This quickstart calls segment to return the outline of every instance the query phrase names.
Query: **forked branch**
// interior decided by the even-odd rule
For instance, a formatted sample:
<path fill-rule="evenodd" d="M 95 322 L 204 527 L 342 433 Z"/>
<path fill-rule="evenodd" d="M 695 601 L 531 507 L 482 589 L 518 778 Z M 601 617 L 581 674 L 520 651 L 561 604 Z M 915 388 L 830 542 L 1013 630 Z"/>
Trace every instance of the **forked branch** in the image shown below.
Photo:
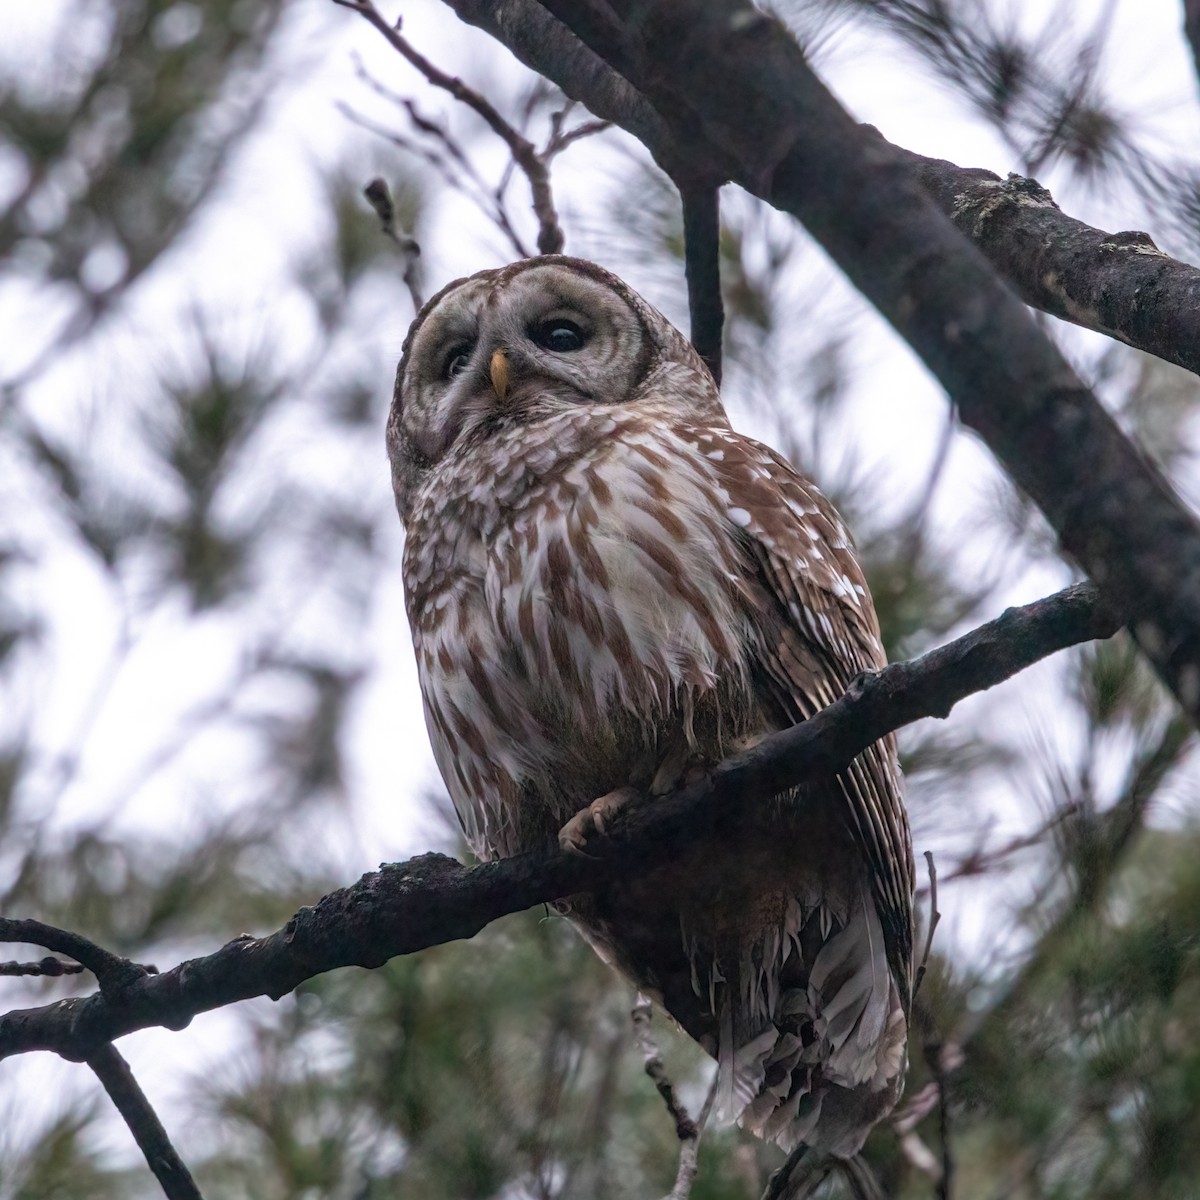
<path fill-rule="evenodd" d="M 476 113 L 508 147 L 513 163 L 525 176 L 530 189 L 532 207 L 538 223 L 537 248 L 540 254 L 562 253 L 564 238 L 555 203 L 550 176 L 550 164 L 557 155 L 579 140 L 602 131 L 609 123 L 598 120 L 588 120 L 571 129 L 563 128 L 563 113 L 555 114 L 547 143 L 541 150 L 502 115 L 486 97 L 459 78 L 443 71 L 415 48 L 401 32 L 399 23 L 390 24 L 371 0 L 333 0 L 337 4 L 361 15 L 432 85 L 445 91 Z M 411 103 L 404 101 L 410 117 L 425 133 L 447 140 L 445 133 L 419 117 Z M 510 227 L 504 230 L 520 255 L 526 253 L 517 234 Z M 504 186 L 503 182 L 492 199 L 500 206 Z"/>

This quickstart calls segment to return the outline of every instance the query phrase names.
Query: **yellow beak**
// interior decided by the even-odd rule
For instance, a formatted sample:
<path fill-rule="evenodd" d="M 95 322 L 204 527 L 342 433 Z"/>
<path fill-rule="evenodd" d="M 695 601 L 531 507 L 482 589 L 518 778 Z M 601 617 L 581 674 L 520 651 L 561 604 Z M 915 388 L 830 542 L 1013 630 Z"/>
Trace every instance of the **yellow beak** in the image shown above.
<path fill-rule="evenodd" d="M 502 350 L 496 350 L 493 354 L 490 361 L 490 375 L 494 390 L 501 401 L 505 398 L 509 385 L 510 371 L 508 359 Z"/>

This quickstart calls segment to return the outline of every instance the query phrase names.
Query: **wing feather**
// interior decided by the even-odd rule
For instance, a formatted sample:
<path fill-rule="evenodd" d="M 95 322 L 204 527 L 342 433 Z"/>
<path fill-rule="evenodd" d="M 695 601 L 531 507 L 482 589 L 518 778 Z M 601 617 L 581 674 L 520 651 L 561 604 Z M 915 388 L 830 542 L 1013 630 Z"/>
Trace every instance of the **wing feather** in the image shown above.
<path fill-rule="evenodd" d="M 696 430 L 697 447 L 710 459 L 756 573 L 745 582 L 746 616 L 754 665 L 787 720 L 798 723 L 837 699 L 859 673 L 886 665 L 877 619 L 849 534 L 833 507 L 817 488 L 770 448 L 731 431 L 709 428 Z M 861 754 L 838 780 L 846 808 L 844 820 L 870 867 L 873 897 L 887 944 L 889 961 L 905 1001 L 911 991 L 914 869 L 894 736 L 888 736 Z"/>

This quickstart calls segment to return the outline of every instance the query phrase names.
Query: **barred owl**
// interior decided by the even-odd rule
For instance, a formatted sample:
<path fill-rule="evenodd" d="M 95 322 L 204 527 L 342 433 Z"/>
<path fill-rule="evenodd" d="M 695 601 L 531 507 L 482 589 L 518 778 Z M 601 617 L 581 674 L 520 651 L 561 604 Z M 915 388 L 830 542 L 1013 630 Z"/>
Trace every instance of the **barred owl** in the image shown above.
<path fill-rule="evenodd" d="M 877 621 L 846 527 L 816 487 L 774 451 L 731 430 L 714 381 L 683 336 L 616 276 L 585 260 L 546 255 L 456 281 L 426 304 L 406 338 L 387 431 L 397 507 L 405 524 L 404 584 L 429 734 L 437 762 L 473 849 L 483 858 L 583 843 L 629 795 L 660 795 L 767 734 L 803 720 L 838 697 L 858 672 L 884 665 Z M 854 1154 L 902 1089 L 911 980 L 913 864 L 894 741 L 889 737 L 865 752 L 837 780 L 730 808 L 717 831 L 645 873 L 560 904 L 598 953 L 664 1007 L 714 1058 L 742 1125 L 789 1148 L 804 1143 L 843 1157 Z"/>

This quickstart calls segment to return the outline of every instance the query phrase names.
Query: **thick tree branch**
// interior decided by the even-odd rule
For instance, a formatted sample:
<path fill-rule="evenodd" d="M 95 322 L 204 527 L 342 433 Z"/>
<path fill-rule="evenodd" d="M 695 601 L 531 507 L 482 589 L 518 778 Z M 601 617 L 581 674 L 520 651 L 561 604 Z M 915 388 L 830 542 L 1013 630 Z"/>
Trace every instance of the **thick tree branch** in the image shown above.
<path fill-rule="evenodd" d="M 1157 249 L 1148 234 L 1134 230 L 1108 234 L 1062 213 L 1048 191 L 1032 180 L 1013 174 L 1003 181 L 989 171 L 964 169 L 946 161 L 927 158 L 893 146 L 893 150 L 942 211 L 972 240 L 1027 304 L 1084 328 L 1100 332 L 1200 375 L 1200 269 L 1173 259 Z"/>
<path fill-rule="evenodd" d="M 608 117 L 635 114 L 632 125 L 674 178 L 701 177 L 718 169 L 773 205 L 800 218 L 854 282 L 916 350 L 946 388 L 964 423 L 979 433 L 1012 477 L 1042 508 L 1067 552 L 1134 618 L 1134 636 L 1195 723 L 1200 723 L 1200 527 L 1155 467 L 1142 457 L 979 253 L 951 226 L 889 144 L 856 125 L 809 68 L 799 47 L 780 23 L 734 0 L 545 0 L 545 4 L 594 52 L 588 62 L 577 51 L 552 62 L 544 48 L 564 49 L 562 35 L 527 20 L 528 0 L 489 6 L 472 0 L 447 0 L 456 10 L 499 34 L 520 27 L 520 50 L 569 93 Z M 606 62 L 659 114 L 657 124 L 630 102 L 631 91 L 596 81 Z"/>
<path fill-rule="evenodd" d="M 1111 636 L 1123 624 L 1123 615 L 1106 607 L 1094 585 L 1085 583 L 1017 609 L 926 655 L 857 679 L 842 698 L 810 719 L 719 765 L 705 782 L 627 809 L 613 825 L 610 857 L 592 860 L 565 853 L 521 856 L 469 868 L 443 855 L 427 854 L 382 869 L 300 911 L 284 928 L 265 938 L 240 937 L 207 957 L 187 961 L 160 975 L 142 975 L 115 990 L 0 1016 L 0 1058 L 45 1049 L 77 1062 L 88 1059 L 98 1047 L 135 1030 L 157 1025 L 181 1030 L 199 1013 L 257 996 L 281 997 L 316 974 L 347 966 L 377 967 L 395 956 L 473 935 L 497 917 L 597 886 L 673 856 L 692 838 L 710 836 L 722 812 L 739 811 L 806 781 L 836 774 L 876 739 L 923 716 L 945 716 L 960 699 L 1001 682 L 1049 654 L 1084 641 Z M 27 922 L 0 923 L 0 940 L 27 940 Z"/>

